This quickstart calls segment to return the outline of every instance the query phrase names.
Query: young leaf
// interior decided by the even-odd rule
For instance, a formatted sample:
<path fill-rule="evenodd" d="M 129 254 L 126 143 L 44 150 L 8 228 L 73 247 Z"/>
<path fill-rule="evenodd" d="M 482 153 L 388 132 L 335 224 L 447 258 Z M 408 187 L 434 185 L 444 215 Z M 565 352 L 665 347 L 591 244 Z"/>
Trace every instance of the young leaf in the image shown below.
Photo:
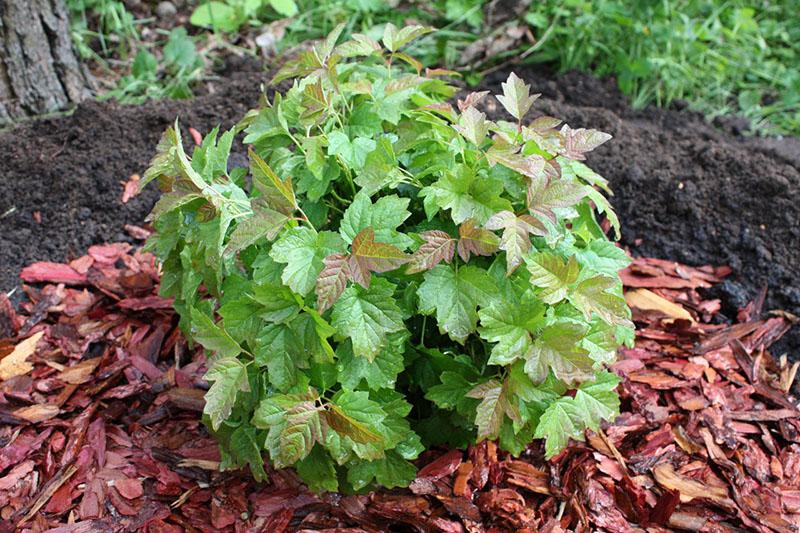
<path fill-rule="evenodd" d="M 487 159 L 491 165 L 500 164 L 523 175 L 532 179 L 542 179 L 546 163 L 545 159 L 538 154 L 534 154 L 526 156 L 517 152 L 515 147 L 510 146 L 500 137 L 496 137 L 495 142 L 485 153 Z"/>
<path fill-rule="evenodd" d="M 555 223 L 556 219 L 553 209 L 573 207 L 588 194 L 589 188 L 582 184 L 565 179 L 548 180 L 544 179 L 533 179 L 529 181 L 528 198 L 528 205 L 531 213 L 545 216 Z"/>
<path fill-rule="evenodd" d="M 588 321 L 594 312 L 605 322 L 611 325 L 632 326 L 630 318 L 630 311 L 622 295 L 607 292 L 618 285 L 618 281 L 608 276 L 600 275 L 582 281 L 570 295 L 570 299 L 582 312 Z"/>
<path fill-rule="evenodd" d="M 306 295 L 314 288 L 317 278 L 324 267 L 323 260 L 326 256 L 342 251 L 344 243 L 338 234 L 328 231 L 324 231 L 317 233 L 311 228 L 303 227 L 295 227 L 284 232 L 273 245 L 270 251 L 270 257 L 277 262 L 286 264 L 281 277 L 282 281 L 294 291 L 301 295 Z"/>
<path fill-rule="evenodd" d="M 282 468 L 292 465 L 308 456 L 316 443 L 321 439 L 322 434 L 319 407 L 312 402 L 308 401 L 297 404 L 286 411 L 285 425 L 280 434 L 278 452 L 277 457 L 273 457 L 276 468 Z"/>
<path fill-rule="evenodd" d="M 349 256 L 346 254 L 339 253 L 329 255 L 322 260 L 324 266 L 317 279 L 316 285 L 317 305 L 318 312 L 322 314 L 334 304 L 345 290 L 347 282 L 351 277 L 351 273 L 349 263 Z"/>
<path fill-rule="evenodd" d="M 369 288 L 371 276 L 371 272 L 380 273 L 396 269 L 408 262 L 408 257 L 399 249 L 389 244 L 375 242 L 375 234 L 372 227 L 367 227 L 353 238 L 349 260 L 350 270 L 352 279 L 364 287 Z"/>
<path fill-rule="evenodd" d="M 270 207 L 286 215 L 291 215 L 297 208 L 297 203 L 292 183 L 291 176 L 282 181 L 268 164 L 257 154 L 253 150 L 249 150 L 249 155 L 251 163 L 251 171 L 253 178 L 253 185 L 259 191 Z"/>
<path fill-rule="evenodd" d="M 372 38 L 364 34 L 356 33 L 351 35 L 351 40 L 338 45 L 335 49 L 335 53 L 344 58 L 363 56 L 369 56 L 381 50 L 380 44 Z"/>
<path fill-rule="evenodd" d="M 429 270 L 443 261 L 447 263 L 452 262 L 455 252 L 457 241 L 444 231 L 436 230 L 431 230 L 420 233 L 420 235 L 425 241 L 414 253 L 410 259 L 406 273 L 411 274 L 421 272 L 425 270 Z"/>
<path fill-rule="evenodd" d="M 385 346 L 388 334 L 405 330 L 402 313 L 393 296 L 396 286 L 380 278 L 373 281 L 368 289 L 358 286 L 349 286 L 334 305 L 331 318 L 333 326 L 344 336 L 348 337 L 352 340 L 354 353 L 358 356 L 365 357 L 372 361 Z"/>
<path fill-rule="evenodd" d="M 499 248 L 506 252 L 507 270 L 507 276 L 511 275 L 523 261 L 525 256 L 531 250 L 530 234 L 542 236 L 547 235 L 547 229 L 540 221 L 531 216 L 525 215 L 518 217 L 510 211 L 502 211 L 492 216 L 485 224 L 485 228 L 491 230 L 504 230 L 500 241 Z"/>
<path fill-rule="evenodd" d="M 597 130 L 580 128 L 578 129 L 571 129 L 568 125 L 564 125 L 560 132 L 564 139 L 564 149 L 560 153 L 569 158 L 575 160 L 586 160 L 585 153 L 591 151 L 597 147 L 611 139 L 611 135 Z"/>
<path fill-rule="evenodd" d="M 524 83 L 516 74 L 512 72 L 507 81 L 502 83 L 503 95 L 495 96 L 507 111 L 515 118 L 521 122 L 524 117 L 540 94 L 530 95 L 530 86 Z"/>
<path fill-rule="evenodd" d="M 551 369 L 557 378 L 569 384 L 589 379 L 593 376 L 593 369 L 594 361 L 589 357 L 588 353 L 580 344 L 585 332 L 584 328 L 574 323 L 568 322 L 560 322 L 545 328 L 536 340 L 526 356 L 525 371 L 535 383 L 543 382 Z"/>
<path fill-rule="evenodd" d="M 491 231 L 477 227 L 475 223 L 474 219 L 467 219 L 459 228 L 459 239 L 457 247 L 459 255 L 464 262 L 469 262 L 470 255 L 483 256 L 489 256 L 494 254 L 498 249 L 500 239 Z"/>
<path fill-rule="evenodd" d="M 503 384 L 495 379 L 479 384 L 467 393 L 467 397 L 481 400 L 476 409 L 475 423 L 478 429 L 478 441 L 488 439 L 493 440 L 498 438 L 506 414 L 516 417 L 506 397 L 505 388 Z"/>
<path fill-rule="evenodd" d="M 551 252 L 542 252 L 526 258 L 527 268 L 531 275 L 530 281 L 531 285 L 542 289 L 539 295 L 543 302 L 553 305 L 559 302 L 567 296 L 567 287 L 578 279 L 579 266 L 575 256 L 571 256 L 567 262 Z"/>
<path fill-rule="evenodd" d="M 419 299 L 419 311 L 424 314 L 431 314 L 435 312 L 440 331 L 449 335 L 451 339 L 463 344 L 469 334 L 475 331 L 478 317 L 477 312 L 477 305 L 490 303 L 496 288 L 486 271 L 473 266 L 460 267 L 457 271 L 450 266 L 440 265 L 425 273 L 424 280 L 417 292 Z"/>
<path fill-rule="evenodd" d="M 204 414 L 209 416 L 213 430 L 218 430 L 221 424 L 229 417 L 235 403 L 239 391 L 249 392 L 249 383 L 247 377 L 247 369 L 236 357 L 224 357 L 215 361 L 203 378 L 212 383 L 212 384 L 205 396 Z"/>
<path fill-rule="evenodd" d="M 453 126 L 461 135 L 476 146 L 480 146 L 485 139 L 489 131 L 489 125 L 486 120 L 486 115 L 473 107 L 468 107 L 461 115 L 457 124 Z"/>
<path fill-rule="evenodd" d="M 399 30 L 391 23 L 387 23 L 383 35 L 383 43 L 390 52 L 395 52 L 409 42 L 425 34 L 435 31 L 434 28 L 417 25 L 411 25 L 403 27 Z"/>
<path fill-rule="evenodd" d="M 460 112 L 464 112 L 468 108 L 476 106 L 479 103 L 489 94 L 489 91 L 482 91 L 478 92 L 472 92 L 468 93 L 464 99 L 457 99 L 457 105 Z"/>

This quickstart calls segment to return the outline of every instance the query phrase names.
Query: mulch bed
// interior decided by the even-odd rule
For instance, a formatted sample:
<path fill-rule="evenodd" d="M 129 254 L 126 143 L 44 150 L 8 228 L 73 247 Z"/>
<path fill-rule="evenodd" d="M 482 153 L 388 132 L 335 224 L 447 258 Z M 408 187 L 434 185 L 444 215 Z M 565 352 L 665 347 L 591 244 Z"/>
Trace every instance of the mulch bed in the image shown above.
<path fill-rule="evenodd" d="M 762 315 L 763 297 L 739 310 L 736 324 L 719 323 L 720 301 L 703 299 L 697 290 L 720 282 L 729 269 L 707 267 L 693 268 L 655 259 L 640 258 L 622 274 L 638 328 L 636 347 L 622 350 L 614 369 L 621 375 L 622 414 L 614 423 L 546 462 L 539 442 L 516 460 L 487 442 L 465 450 L 432 450 L 419 459 L 420 473 L 409 489 L 350 496 L 309 493 L 291 471 L 270 472 L 270 483 L 253 483 L 247 471 L 218 472 L 221 456 L 199 420 L 203 405 L 205 357 L 201 349 L 190 350 L 178 330 L 170 302 L 157 296 L 158 271 L 153 258 L 126 243 L 91 247 L 88 254 L 67 264 L 37 263 L 22 271 L 30 301 L 17 312 L 0 293 L 0 488 L 0 531 L 152 531 L 287 531 L 310 530 L 365 531 L 657 531 L 669 528 L 701 531 L 796 531 L 800 523 L 800 413 L 789 393 L 797 367 L 773 359 L 766 349 L 790 328 L 794 316 L 779 312 Z M 141 237 L 147 230 L 130 228 Z"/>

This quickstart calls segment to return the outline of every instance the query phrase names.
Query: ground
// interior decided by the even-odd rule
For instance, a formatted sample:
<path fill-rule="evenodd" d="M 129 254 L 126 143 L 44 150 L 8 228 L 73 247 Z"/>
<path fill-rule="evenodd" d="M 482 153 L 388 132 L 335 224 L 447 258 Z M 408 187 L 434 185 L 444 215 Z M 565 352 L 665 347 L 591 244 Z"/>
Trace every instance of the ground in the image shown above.
<path fill-rule="evenodd" d="M 609 179 L 616 195 L 613 201 L 623 225 L 623 243 L 635 255 L 647 255 L 695 264 L 731 265 L 735 274 L 712 293 L 724 299 L 723 315 L 733 318 L 737 309 L 768 286 L 767 309 L 783 309 L 800 315 L 800 279 L 796 266 L 800 261 L 800 154 L 797 139 L 769 140 L 738 137 L 736 120 L 721 120 L 716 126 L 707 124 L 699 115 L 685 111 L 651 108 L 632 110 L 612 80 L 599 80 L 578 72 L 558 76 L 540 68 L 517 71 L 542 97 L 537 104 L 538 111 L 564 118 L 573 127 L 593 127 L 613 133 L 614 139 L 591 154 L 589 165 Z M 138 107 L 92 102 L 81 105 L 73 115 L 30 122 L 0 133 L 0 148 L 5 153 L 0 192 L 0 288 L 10 292 L 17 284 L 17 274 L 24 265 L 37 260 L 64 260 L 77 257 L 91 244 L 129 239 L 124 229 L 126 224 L 140 225 L 158 195 L 153 189 L 125 204 L 121 202 L 122 182 L 145 169 L 161 133 L 178 116 L 183 125 L 205 132 L 217 124 L 227 127 L 258 101 L 259 83 L 267 77 L 258 64 L 248 61 L 228 64 L 225 71 L 193 101 L 154 101 Z M 800 333 L 793 332 L 774 348 L 774 353 L 800 354 Z M 508 72 L 498 72 L 483 81 L 486 88 L 497 91 Z"/>

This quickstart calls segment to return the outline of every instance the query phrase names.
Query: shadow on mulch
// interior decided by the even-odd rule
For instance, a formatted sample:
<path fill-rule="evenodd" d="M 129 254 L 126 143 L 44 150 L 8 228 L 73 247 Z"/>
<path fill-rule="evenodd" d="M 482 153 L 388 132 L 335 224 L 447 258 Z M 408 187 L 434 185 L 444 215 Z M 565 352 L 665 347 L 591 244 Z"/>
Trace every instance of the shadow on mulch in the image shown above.
<path fill-rule="evenodd" d="M 737 309 L 756 296 L 765 284 L 769 289 L 766 307 L 800 313 L 800 172 L 800 142 L 796 139 L 748 139 L 735 136 L 737 121 L 719 122 L 728 132 L 715 129 L 692 112 L 651 108 L 634 111 L 611 80 L 598 80 L 580 72 L 557 77 L 543 69 L 517 68 L 517 72 L 542 95 L 535 109 L 566 120 L 574 127 L 592 127 L 613 133 L 615 139 L 590 154 L 589 165 L 609 179 L 617 195 L 613 200 L 623 225 L 623 242 L 634 254 L 668 258 L 694 265 L 705 264 L 730 265 L 735 273 L 710 294 L 724 299 L 723 317 L 734 318 Z M 219 123 L 225 128 L 256 103 L 264 74 L 259 66 L 251 62 L 232 64 L 194 100 L 181 102 L 159 101 L 133 107 L 93 102 L 80 105 L 72 116 L 32 122 L 0 134 L 0 149 L 4 154 L 0 180 L 0 288 L 7 291 L 16 286 L 19 269 L 36 260 L 68 260 L 80 255 L 87 246 L 101 242 L 131 240 L 123 231 L 124 224 L 141 224 L 158 194 L 151 188 L 128 203 L 121 204 L 122 182 L 145 169 L 161 133 L 179 115 L 182 124 L 205 132 Z M 800 332 L 789 333 L 774 351 L 800 357 Z M 483 85 L 496 91 L 507 72 L 493 74 Z"/>

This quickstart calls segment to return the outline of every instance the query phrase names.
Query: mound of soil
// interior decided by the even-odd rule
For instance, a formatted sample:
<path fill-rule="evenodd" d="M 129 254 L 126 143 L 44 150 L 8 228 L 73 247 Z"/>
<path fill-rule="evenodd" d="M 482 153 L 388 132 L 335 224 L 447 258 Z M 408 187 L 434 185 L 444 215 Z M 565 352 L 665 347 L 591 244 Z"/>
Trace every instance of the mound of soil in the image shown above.
<path fill-rule="evenodd" d="M 544 96 L 537 102 L 537 110 L 566 120 L 574 127 L 593 127 L 612 133 L 615 138 L 592 153 L 588 164 L 609 179 L 615 191 L 614 204 L 623 223 L 623 241 L 634 254 L 661 257 L 695 265 L 704 264 L 730 265 L 735 275 L 714 290 L 725 300 L 724 314 L 733 319 L 737 309 L 768 285 L 767 309 L 784 309 L 800 315 L 800 182 L 800 153 L 796 139 L 764 141 L 737 137 L 738 121 L 721 122 L 722 131 L 706 123 L 701 116 L 687 111 L 658 109 L 632 110 L 612 80 L 598 80 L 580 72 L 557 77 L 544 69 L 516 69 L 517 73 Z M 11 290 L 21 267 L 35 260 L 63 260 L 80 255 L 89 244 L 125 240 L 124 224 L 140 224 L 158 195 L 153 189 L 125 204 L 121 204 L 122 182 L 145 169 L 162 131 L 179 115 L 182 124 L 204 132 L 219 123 L 227 127 L 257 101 L 262 72 L 251 62 L 232 67 L 207 89 L 209 93 L 187 102 L 152 102 L 136 108 L 93 102 L 80 106 L 72 116 L 32 122 L 0 134 L 0 149 L 5 155 L 0 184 L 0 289 Z M 790 333 L 774 351 L 800 355 L 800 332 Z M 508 73 L 498 72 L 485 81 L 485 87 L 497 91 Z"/>
<path fill-rule="evenodd" d="M 79 106 L 72 115 L 31 122 L 0 133 L 0 150 L 3 154 L 0 170 L 0 289 L 7 292 L 17 286 L 19 270 L 31 261 L 71 259 L 83 255 L 88 246 L 99 243 L 127 241 L 131 239 L 123 230 L 126 224 L 141 225 L 158 197 L 158 191 L 153 186 L 124 205 L 121 201 L 123 184 L 133 173 L 143 173 L 154 153 L 154 148 L 164 130 L 178 118 L 184 129 L 191 127 L 204 132 L 219 124 L 228 128 L 257 103 L 264 75 L 260 64 L 246 61 L 238 64 L 228 62 L 228 71 L 219 73 L 220 79 L 207 84 L 202 95 L 190 101 L 153 101 L 141 106 L 123 106 L 110 102 L 87 102 Z M 247 152 L 239 145 L 242 156 Z"/>

